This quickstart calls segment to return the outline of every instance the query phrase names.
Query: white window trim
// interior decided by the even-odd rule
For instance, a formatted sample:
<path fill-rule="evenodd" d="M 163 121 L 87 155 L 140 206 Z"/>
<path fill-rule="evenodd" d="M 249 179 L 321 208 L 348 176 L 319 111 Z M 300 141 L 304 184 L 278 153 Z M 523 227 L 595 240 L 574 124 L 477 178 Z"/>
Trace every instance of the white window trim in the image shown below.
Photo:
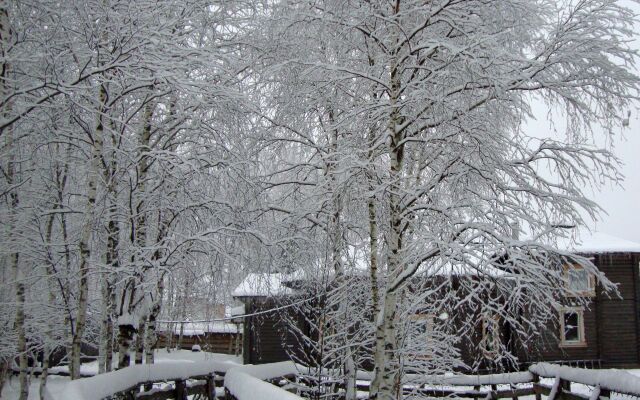
<path fill-rule="evenodd" d="M 560 311 L 560 341 L 559 346 L 564 348 L 581 347 L 586 347 L 587 345 L 585 332 L 584 315 L 584 307 L 562 307 Z M 578 314 L 578 327 L 579 341 L 567 341 L 565 338 L 565 332 L 564 317 L 566 312 L 572 312 Z"/>
<path fill-rule="evenodd" d="M 574 269 L 585 269 L 582 265 L 575 263 L 571 264 L 566 264 L 562 267 L 564 268 L 563 274 L 564 282 L 566 297 L 596 297 L 596 282 L 595 277 L 592 273 L 588 275 L 588 288 L 585 290 L 576 292 L 571 290 L 569 287 L 569 270 Z"/>

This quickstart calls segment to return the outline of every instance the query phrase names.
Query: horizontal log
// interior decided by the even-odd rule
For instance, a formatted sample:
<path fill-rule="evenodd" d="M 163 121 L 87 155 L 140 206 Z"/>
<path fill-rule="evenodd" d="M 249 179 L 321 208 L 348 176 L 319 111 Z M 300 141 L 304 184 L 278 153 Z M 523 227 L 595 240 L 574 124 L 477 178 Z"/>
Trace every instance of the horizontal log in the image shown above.
<path fill-rule="evenodd" d="M 71 375 L 68 371 L 49 371 L 48 374 L 50 376 L 62 376 L 66 377 Z M 34 370 L 28 369 L 28 374 L 38 377 L 43 373 L 42 369 L 38 369 Z M 82 373 L 81 371 L 80 376 L 82 378 L 88 378 L 96 375 L 92 373 Z M 20 371 L 19 368 L 11 368 L 12 375 L 19 375 Z"/>

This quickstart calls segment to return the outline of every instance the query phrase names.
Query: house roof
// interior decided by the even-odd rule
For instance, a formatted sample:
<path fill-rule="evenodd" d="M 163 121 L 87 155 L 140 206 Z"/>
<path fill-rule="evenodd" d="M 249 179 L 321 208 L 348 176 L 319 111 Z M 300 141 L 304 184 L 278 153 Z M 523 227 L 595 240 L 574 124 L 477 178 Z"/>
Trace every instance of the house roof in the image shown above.
<path fill-rule="evenodd" d="M 196 336 L 203 335 L 206 333 L 238 333 L 238 326 L 233 323 L 221 321 L 215 321 L 213 322 L 185 322 L 182 328 L 184 336 Z M 181 328 L 181 323 L 174 323 L 172 327 L 174 334 L 179 335 Z M 157 331 L 166 332 L 169 328 L 166 323 L 163 323 L 159 327 Z M 242 328 L 240 328 L 240 332 L 242 332 Z"/>
<path fill-rule="evenodd" d="M 576 240 L 562 239 L 557 243 L 557 249 L 570 252 L 587 254 L 604 253 L 640 253 L 640 244 L 597 231 L 579 230 Z M 293 289 L 285 283 L 303 279 L 304 272 L 300 270 L 289 274 L 281 273 L 250 273 L 245 278 L 233 291 L 232 296 L 237 297 L 272 297 L 293 294 Z M 420 271 L 427 276 L 473 275 L 487 275 L 497 277 L 509 274 L 505 271 L 480 262 L 480 257 L 475 267 L 464 263 L 447 261 L 430 266 Z M 359 263 L 351 270 L 352 274 L 357 271 L 367 271 L 363 263 Z"/>
<path fill-rule="evenodd" d="M 619 238 L 602 232 L 580 230 L 574 243 L 572 243 L 568 240 L 561 241 L 558 245 L 558 249 L 566 250 L 578 253 L 640 253 L 640 244 L 624 239 Z"/>

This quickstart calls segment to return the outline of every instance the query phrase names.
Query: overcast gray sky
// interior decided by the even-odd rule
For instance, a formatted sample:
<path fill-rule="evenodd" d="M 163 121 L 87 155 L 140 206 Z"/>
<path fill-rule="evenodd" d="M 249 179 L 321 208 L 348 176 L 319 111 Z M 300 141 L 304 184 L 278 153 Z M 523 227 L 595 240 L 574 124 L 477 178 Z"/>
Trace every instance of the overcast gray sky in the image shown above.
<path fill-rule="evenodd" d="M 624 163 L 622 171 L 626 178 L 623 184 L 624 188 L 606 188 L 596 195 L 595 199 L 608 213 L 596 226 L 597 230 L 640 243 L 640 115 L 637 109 L 632 111 L 630 126 L 623 133 L 627 140 L 617 137 L 615 144 L 615 153 Z M 640 5 L 630 1 L 625 3 L 632 7 L 640 15 Z M 634 47 L 640 50 L 640 38 L 636 37 Z M 636 23 L 635 30 L 636 34 L 640 36 L 640 23 Z"/>
<path fill-rule="evenodd" d="M 621 172 L 625 175 L 624 188 L 608 187 L 596 194 L 595 199 L 609 214 L 602 217 L 602 221 L 597 223 L 596 230 L 640 243 L 640 119 L 638 115 L 638 111 L 634 111 L 631 119 L 629 128 L 625 131 L 626 141 L 618 138 L 615 148 L 615 154 L 625 162 Z"/>
<path fill-rule="evenodd" d="M 636 109 L 631 110 L 631 115 L 629 127 L 616 133 L 614 144 L 614 153 L 621 159 L 624 164 L 621 171 L 626 178 L 621 187 L 613 187 L 609 185 L 603 188 L 599 193 L 595 193 L 593 198 L 606 210 L 607 215 L 602 215 L 601 220 L 594 225 L 592 229 L 615 236 L 640 243 L 640 103 L 636 103 Z M 533 121 L 529 124 L 527 129 L 550 129 L 545 117 L 546 113 L 545 109 L 540 109 L 538 121 Z M 640 5 L 630 1 L 623 2 L 634 9 L 640 15 Z M 640 37 L 635 37 L 634 47 L 640 50 Z M 640 36 L 640 23 L 636 23 L 635 29 L 636 35 Z"/>

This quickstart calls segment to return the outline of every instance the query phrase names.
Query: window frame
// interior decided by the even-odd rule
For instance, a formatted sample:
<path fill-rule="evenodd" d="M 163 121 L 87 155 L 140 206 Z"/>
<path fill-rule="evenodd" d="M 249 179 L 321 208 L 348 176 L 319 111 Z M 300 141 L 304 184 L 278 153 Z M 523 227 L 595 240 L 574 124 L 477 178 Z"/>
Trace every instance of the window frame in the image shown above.
<path fill-rule="evenodd" d="M 585 328 L 584 313 L 584 307 L 569 306 L 565 306 L 560 309 L 560 338 L 559 347 L 566 348 L 587 347 L 586 334 Z M 579 341 L 567 341 L 565 337 L 565 314 L 574 312 L 577 316 L 578 322 L 578 329 Z"/>
<path fill-rule="evenodd" d="M 563 277 L 564 281 L 565 297 L 596 297 L 596 280 L 594 275 L 590 273 L 581 265 L 577 263 L 573 263 L 569 264 L 563 264 Z M 587 289 L 579 291 L 575 291 L 570 288 L 569 273 L 572 270 L 582 270 L 586 272 L 588 278 Z"/>

